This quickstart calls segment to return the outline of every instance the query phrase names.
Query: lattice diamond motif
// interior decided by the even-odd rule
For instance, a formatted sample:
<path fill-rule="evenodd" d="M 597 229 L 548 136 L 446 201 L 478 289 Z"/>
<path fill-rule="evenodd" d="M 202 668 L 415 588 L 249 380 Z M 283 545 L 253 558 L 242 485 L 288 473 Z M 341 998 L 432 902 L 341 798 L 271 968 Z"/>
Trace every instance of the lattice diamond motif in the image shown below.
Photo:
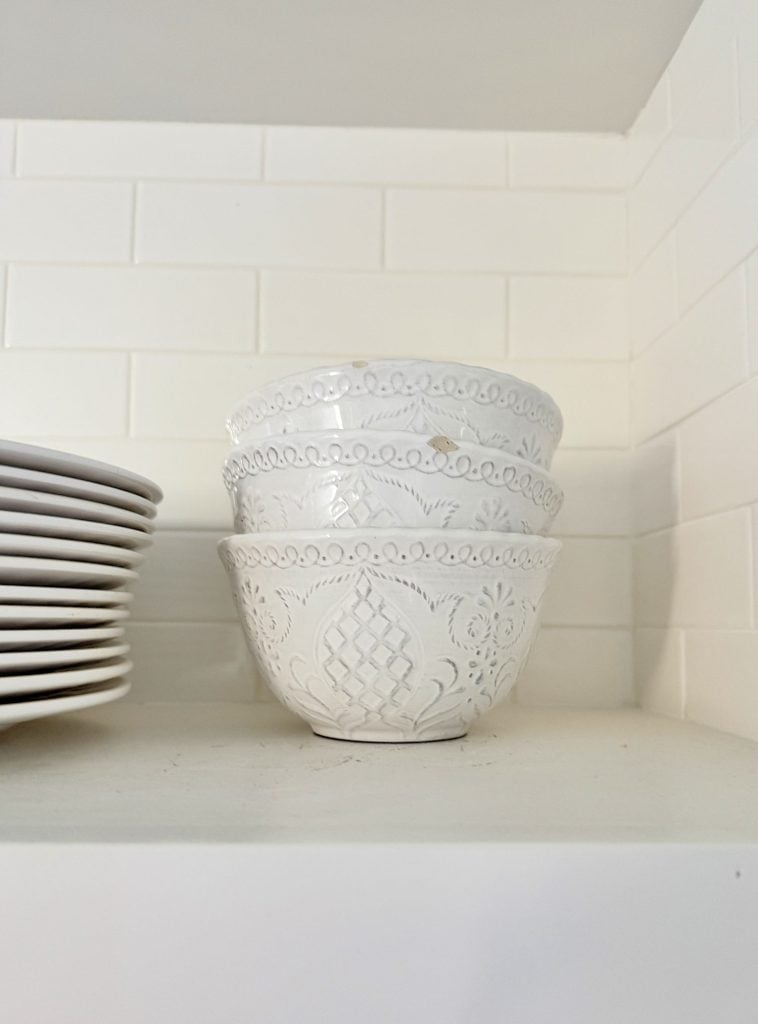
<path fill-rule="evenodd" d="M 389 525 L 395 524 L 399 521 L 396 513 L 390 508 L 373 492 L 364 476 L 355 473 L 341 483 L 330 510 L 331 517 L 336 525 L 355 527 Z"/>
<path fill-rule="evenodd" d="M 411 647 L 413 638 L 400 615 L 374 588 L 364 572 L 321 636 L 323 669 L 335 687 L 345 697 L 369 711 L 376 712 L 395 699 L 401 690 L 409 691 L 414 664 Z"/>

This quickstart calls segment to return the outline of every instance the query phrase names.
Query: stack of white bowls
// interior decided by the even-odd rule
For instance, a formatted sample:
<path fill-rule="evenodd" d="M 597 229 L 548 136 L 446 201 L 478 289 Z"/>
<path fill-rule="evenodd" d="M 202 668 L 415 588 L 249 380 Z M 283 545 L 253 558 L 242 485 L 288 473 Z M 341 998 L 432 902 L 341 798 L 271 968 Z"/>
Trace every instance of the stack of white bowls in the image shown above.
<path fill-rule="evenodd" d="M 237 533 L 219 544 L 248 642 L 274 694 L 320 735 L 351 740 L 397 742 L 454 738 L 465 734 L 471 721 L 504 697 L 514 685 L 536 631 L 539 607 L 560 543 L 546 538 L 562 502 L 562 493 L 548 469 L 563 426 L 560 411 L 548 394 L 510 375 L 456 364 L 395 360 L 357 363 L 290 376 L 250 394 L 234 408 L 226 424 L 234 446 L 223 467 Z"/>
<path fill-rule="evenodd" d="M 150 544 L 161 490 L 152 482 L 119 467 L 57 451 L 0 440 L 0 729 L 33 718 L 76 710 L 117 699 L 128 691 L 129 649 L 124 637 L 124 622 L 143 549 Z"/>

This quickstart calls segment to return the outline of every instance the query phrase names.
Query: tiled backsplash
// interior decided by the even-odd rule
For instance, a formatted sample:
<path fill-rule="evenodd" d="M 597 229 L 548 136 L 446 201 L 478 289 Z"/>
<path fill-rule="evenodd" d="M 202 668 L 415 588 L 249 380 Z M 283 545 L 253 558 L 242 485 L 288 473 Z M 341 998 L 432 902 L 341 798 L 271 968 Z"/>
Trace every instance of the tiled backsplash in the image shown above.
<path fill-rule="evenodd" d="M 133 612 L 134 698 L 252 699 L 251 670 L 214 544 L 230 527 L 230 514 L 219 471 L 226 449 L 223 421 L 228 408 L 250 387 L 301 368 L 371 356 L 418 356 L 473 362 L 513 371 L 549 389 L 564 409 L 567 430 L 554 467 L 568 494 L 558 528 L 567 544 L 544 615 L 545 625 L 516 698 L 524 702 L 613 705 L 633 702 L 629 522 L 628 339 L 625 291 L 627 143 L 621 137 L 194 125 L 26 122 L 0 125 L 0 260 L 4 265 L 4 347 L 0 353 L 0 434 L 73 450 L 133 467 L 160 481 L 166 492 L 155 549 L 150 552 Z"/>
<path fill-rule="evenodd" d="M 641 702 L 647 707 L 758 738 L 758 625 L 754 598 L 758 481 L 758 266 L 758 6 L 754 0 L 706 0 L 680 48 L 630 134 L 633 174 L 629 196 L 632 436 L 634 445 L 636 671 Z"/>

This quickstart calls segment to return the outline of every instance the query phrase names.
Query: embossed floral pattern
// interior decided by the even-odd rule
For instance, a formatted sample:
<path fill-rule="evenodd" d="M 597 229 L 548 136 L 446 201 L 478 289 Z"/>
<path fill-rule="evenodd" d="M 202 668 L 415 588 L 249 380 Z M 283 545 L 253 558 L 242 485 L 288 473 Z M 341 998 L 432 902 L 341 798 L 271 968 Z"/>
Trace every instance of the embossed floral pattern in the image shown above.
<path fill-rule="evenodd" d="M 416 361 L 388 361 L 356 366 L 343 366 L 299 375 L 264 387 L 239 404 L 226 423 L 232 441 L 237 444 L 264 436 L 338 426 L 342 428 L 405 429 L 420 433 L 443 434 L 455 438 L 494 446 L 513 453 L 531 449 L 538 464 L 548 466 L 563 429 L 560 412 L 550 397 L 535 387 L 508 375 L 474 367 Z M 371 398 L 371 412 L 367 412 L 366 398 Z"/>
<path fill-rule="evenodd" d="M 390 527 L 411 526 L 482 529 L 547 533 L 562 503 L 563 494 L 549 473 L 517 457 L 460 441 L 452 451 L 439 451 L 424 437 L 407 433 L 367 434 L 363 432 L 336 431 L 319 434 L 288 435 L 235 451 L 225 462 L 224 479 L 232 499 L 237 527 L 242 532 L 339 527 Z"/>
<path fill-rule="evenodd" d="M 222 556 L 232 575 L 248 639 L 277 695 L 317 731 L 346 738 L 397 740 L 440 738 L 464 733 L 470 722 L 501 699 L 515 682 L 536 627 L 537 612 L 558 542 L 525 537 L 523 545 L 504 544 L 488 533 L 481 544 L 465 544 L 453 534 L 435 533 L 416 541 L 396 530 L 389 541 L 381 539 L 381 532 L 351 531 L 344 545 L 325 535 L 287 540 L 270 535 L 257 543 L 244 536 L 221 542 Z"/>

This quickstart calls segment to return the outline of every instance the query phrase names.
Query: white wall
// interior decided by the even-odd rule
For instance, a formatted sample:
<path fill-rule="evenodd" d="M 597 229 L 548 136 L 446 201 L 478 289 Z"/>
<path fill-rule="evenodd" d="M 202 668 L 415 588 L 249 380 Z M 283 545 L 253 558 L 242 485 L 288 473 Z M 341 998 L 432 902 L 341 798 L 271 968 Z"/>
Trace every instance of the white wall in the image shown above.
<path fill-rule="evenodd" d="M 147 560 L 130 632 L 135 654 L 134 698 L 252 698 L 248 660 L 213 545 L 231 526 L 220 470 L 226 447 L 222 425 L 227 409 L 250 387 L 299 368 L 371 355 L 415 355 L 468 361 L 513 371 L 549 389 L 564 409 L 567 431 L 554 467 L 568 495 L 557 530 L 567 541 L 545 613 L 545 625 L 516 697 L 522 702 L 616 705 L 632 701 L 628 461 L 628 344 L 625 296 L 627 145 L 621 136 L 515 135 L 421 131 L 111 123 L 3 122 L 0 126 L 0 292 L 5 297 L 4 346 L 0 352 L 0 434 L 69 449 L 130 466 L 160 481 L 166 492 L 157 543 Z"/>
<path fill-rule="evenodd" d="M 635 450 L 635 606 L 637 679 L 643 705 L 758 739 L 758 623 L 756 619 L 754 551 L 758 550 L 758 227 L 758 5 L 752 0 L 707 0 L 632 131 L 630 141 L 634 180 L 629 195 L 629 236 L 631 265 L 632 433 Z"/>

